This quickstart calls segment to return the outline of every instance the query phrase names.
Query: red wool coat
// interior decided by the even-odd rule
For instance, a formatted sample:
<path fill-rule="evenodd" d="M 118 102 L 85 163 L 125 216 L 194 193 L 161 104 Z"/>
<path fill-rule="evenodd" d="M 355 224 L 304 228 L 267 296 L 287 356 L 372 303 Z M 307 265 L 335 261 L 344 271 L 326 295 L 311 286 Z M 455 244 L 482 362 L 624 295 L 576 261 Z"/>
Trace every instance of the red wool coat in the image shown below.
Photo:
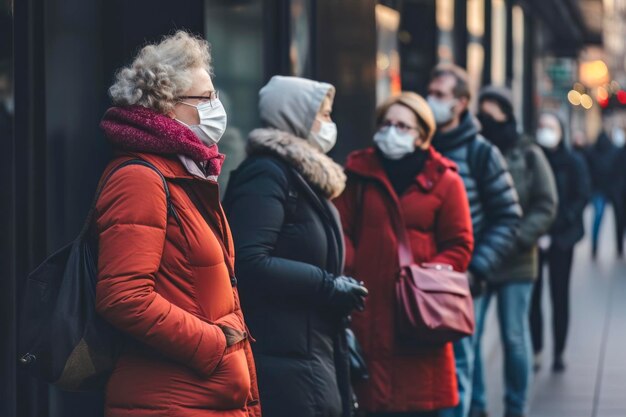
<path fill-rule="evenodd" d="M 365 312 L 353 314 L 353 328 L 363 348 L 370 372 L 370 379 L 356 387 L 360 404 L 367 412 L 405 412 L 435 410 L 455 406 L 458 401 L 453 352 L 451 343 L 441 347 L 424 347 L 407 349 L 396 342 L 394 330 L 394 281 L 399 269 L 396 238 L 390 218 L 402 212 L 416 262 L 433 262 L 450 264 L 458 271 L 466 271 L 473 249 L 473 237 L 469 207 L 463 183 L 453 163 L 443 157 L 431 147 L 424 168 L 403 195 L 397 196 L 373 148 L 355 152 L 349 156 L 346 168 L 349 177 L 346 192 L 335 201 L 342 218 L 347 248 L 346 273 L 364 282 L 370 291 Z M 356 183 L 364 184 L 360 203 Z"/>
<path fill-rule="evenodd" d="M 155 165 L 168 180 L 172 202 L 182 225 L 166 212 L 166 199 L 162 182 L 157 173 L 146 167 L 134 165 L 123 168 L 113 174 L 106 185 L 97 203 L 97 230 L 99 237 L 98 281 L 96 297 L 98 312 L 107 320 L 134 340 L 130 341 L 116 365 L 107 387 L 105 416 L 114 417 L 260 417 L 254 364 L 248 339 L 227 348 L 225 337 L 218 325 L 226 325 L 244 333 L 246 329 L 236 289 L 232 285 L 219 241 L 179 184 L 183 180 L 196 190 L 206 209 L 216 217 L 231 257 L 234 252 L 230 230 L 220 204 L 217 183 L 190 176 L 177 158 L 144 153 L 118 157 L 109 165 L 104 175 L 125 160 L 138 157 Z"/>

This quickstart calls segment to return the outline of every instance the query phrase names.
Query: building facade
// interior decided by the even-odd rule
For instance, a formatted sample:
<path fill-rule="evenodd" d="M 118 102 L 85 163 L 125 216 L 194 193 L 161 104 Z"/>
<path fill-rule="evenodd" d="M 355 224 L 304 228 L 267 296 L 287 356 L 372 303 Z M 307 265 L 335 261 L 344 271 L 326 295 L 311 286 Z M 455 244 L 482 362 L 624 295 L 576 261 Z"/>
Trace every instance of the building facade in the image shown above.
<path fill-rule="evenodd" d="M 0 131 L 6 145 L 1 166 L 2 269 L 4 273 L 0 281 L 2 346 L 0 352 L 0 415 L 27 417 L 101 416 L 102 400 L 100 393 L 68 394 L 34 381 L 17 368 L 15 341 L 18 333 L 19 300 L 25 276 L 50 253 L 75 237 L 91 204 L 96 183 L 111 154 L 97 124 L 110 103 L 106 93 L 116 69 L 127 64 L 142 45 L 182 28 L 206 37 L 212 45 L 217 87 L 229 115 L 229 126 L 220 148 L 228 157 L 223 182 L 244 156 L 244 142 L 249 131 L 258 125 L 257 91 L 273 74 L 298 75 L 332 83 L 338 88 L 333 116 L 339 128 L 339 142 L 331 155 L 340 162 L 353 149 L 370 145 L 373 128 L 373 114 L 376 104 L 390 95 L 405 89 L 424 93 L 431 69 L 442 60 L 468 68 L 475 90 L 491 82 L 512 87 L 523 130 L 532 131 L 544 73 L 541 63 L 549 59 L 577 60 L 579 51 L 589 43 L 599 43 L 583 18 L 579 4 L 597 1 L 539 0 L 193 0 L 175 3 L 164 0 L 22 0 L 15 2 L 4 0 L 1 4 L 0 96 L 6 104 L 7 128 Z"/>

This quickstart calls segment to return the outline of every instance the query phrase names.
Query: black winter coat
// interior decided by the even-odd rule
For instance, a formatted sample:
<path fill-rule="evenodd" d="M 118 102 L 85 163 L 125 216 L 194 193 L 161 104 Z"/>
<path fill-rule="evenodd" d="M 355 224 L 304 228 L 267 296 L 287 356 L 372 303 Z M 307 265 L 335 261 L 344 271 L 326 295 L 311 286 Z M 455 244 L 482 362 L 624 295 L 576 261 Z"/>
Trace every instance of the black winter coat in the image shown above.
<path fill-rule="evenodd" d="M 619 149 L 613 144 L 611 140 L 605 132 L 601 132 L 595 144 L 586 149 L 585 155 L 587 160 L 593 192 L 598 192 L 603 194 L 607 197 L 613 197 L 614 188 L 616 173 L 614 170 L 616 166 L 616 161 L 619 156 Z"/>
<path fill-rule="evenodd" d="M 591 194 L 591 181 L 587 166 L 583 157 L 579 152 L 569 149 L 562 143 L 554 150 L 544 150 L 553 171 L 556 182 L 559 201 L 557 215 L 550 231 L 553 244 L 564 250 L 571 248 L 584 236 L 583 213 Z"/>
<path fill-rule="evenodd" d="M 348 416 L 351 410 L 348 357 L 345 341 L 345 318 L 339 317 L 326 309 L 320 299 L 320 289 L 323 279 L 342 274 L 344 253 L 343 238 L 338 212 L 321 191 L 303 177 L 294 166 L 270 152 L 250 156 L 232 175 L 223 204 L 229 220 L 236 247 L 236 269 L 243 309 L 251 334 L 257 341 L 252 345 L 256 363 L 263 416 L 271 417 L 331 417 Z"/>
<path fill-rule="evenodd" d="M 432 142 L 435 149 L 457 164 L 466 189 L 470 206 L 475 242 L 475 247 L 469 270 L 480 279 L 490 280 L 496 270 L 513 249 L 516 241 L 516 236 L 522 213 L 518 200 L 518 196 L 504 158 L 498 149 L 478 134 L 478 129 L 470 113 L 466 112 L 457 128 L 449 132 L 436 134 Z"/>

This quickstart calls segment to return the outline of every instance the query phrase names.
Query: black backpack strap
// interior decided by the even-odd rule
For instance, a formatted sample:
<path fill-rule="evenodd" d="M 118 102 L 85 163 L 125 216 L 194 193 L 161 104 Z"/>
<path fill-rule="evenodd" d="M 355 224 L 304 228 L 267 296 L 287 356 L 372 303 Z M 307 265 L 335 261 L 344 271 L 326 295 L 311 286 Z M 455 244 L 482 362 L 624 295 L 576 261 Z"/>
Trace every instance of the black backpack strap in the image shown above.
<path fill-rule="evenodd" d="M 147 167 L 151 169 L 158 174 L 162 181 L 166 197 L 167 211 L 167 216 L 173 216 L 180 228 L 182 225 L 179 216 L 174 207 L 171 200 L 169 187 L 165 178 L 158 168 L 149 162 L 136 158 L 138 159 L 133 159 L 123 162 L 110 171 L 102 182 L 98 190 L 97 191 L 82 231 L 80 235 L 84 235 L 88 233 L 92 225 L 93 219 L 95 215 L 95 210 L 97 202 L 108 181 L 116 172 L 125 167 L 133 165 L 139 165 Z"/>
<path fill-rule="evenodd" d="M 481 184 L 491 152 L 491 146 L 477 138 L 470 143 L 468 150 L 468 162 L 471 177 L 479 184 Z"/>

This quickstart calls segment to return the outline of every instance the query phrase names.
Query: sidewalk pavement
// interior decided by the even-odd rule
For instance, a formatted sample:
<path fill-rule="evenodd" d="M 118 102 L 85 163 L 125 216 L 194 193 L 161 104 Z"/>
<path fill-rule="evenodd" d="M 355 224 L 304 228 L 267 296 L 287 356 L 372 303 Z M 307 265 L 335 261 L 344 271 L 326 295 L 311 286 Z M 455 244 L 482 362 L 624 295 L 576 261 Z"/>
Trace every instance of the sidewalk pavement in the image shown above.
<path fill-rule="evenodd" d="M 544 352 L 542 369 L 536 374 L 532 391 L 529 417 L 626 417 L 626 261 L 616 257 L 612 210 L 607 210 L 601 232 L 601 242 L 598 258 L 594 263 L 591 259 L 590 241 L 586 239 L 578 245 L 575 253 L 571 287 L 571 309 L 570 330 L 565 358 L 568 370 L 562 374 L 553 374 L 551 370 L 552 360 L 551 314 L 548 308 L 549 300 L 549 287 L 544 290 L 544 314 L 546 346 Z M 502 354 L 495 314 L 495 303 L 491 304 L 484 340 L 489 410 L 490 417 L 502 417 L 504 412 L 503 397 Z M 591 211 L 586 212 L 586 224 L 590 225 Z"/>

